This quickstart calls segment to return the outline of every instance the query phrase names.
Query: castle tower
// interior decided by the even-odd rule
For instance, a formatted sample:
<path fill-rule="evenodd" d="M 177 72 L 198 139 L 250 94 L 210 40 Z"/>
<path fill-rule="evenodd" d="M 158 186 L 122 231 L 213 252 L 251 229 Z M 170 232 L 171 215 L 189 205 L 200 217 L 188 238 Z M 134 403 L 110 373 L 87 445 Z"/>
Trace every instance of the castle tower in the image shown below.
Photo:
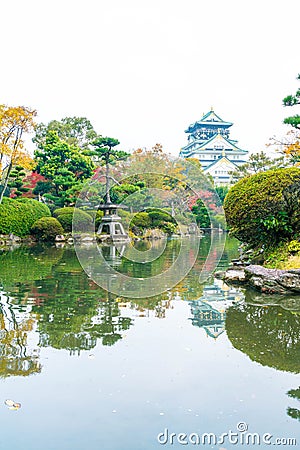
<path fill-rule="evenodd" d="M 188 135 L 188 144 L 181 149 L 180 156 L 186 158 L 197 158 L 200 162 L 205 173 L 212 176 L 216 185 L 228 184 L 231 180 L 230 172 L 234 171 L 240 165 L 246 162 L 248 151 L 240 149 L 237 145 L 237 141 L 230 139 L 230 128 L 234 123 L 223 121 L 212 109 L 208 113 L 204 115 L 200 120 L 190 125 L 185 131 Z"/>

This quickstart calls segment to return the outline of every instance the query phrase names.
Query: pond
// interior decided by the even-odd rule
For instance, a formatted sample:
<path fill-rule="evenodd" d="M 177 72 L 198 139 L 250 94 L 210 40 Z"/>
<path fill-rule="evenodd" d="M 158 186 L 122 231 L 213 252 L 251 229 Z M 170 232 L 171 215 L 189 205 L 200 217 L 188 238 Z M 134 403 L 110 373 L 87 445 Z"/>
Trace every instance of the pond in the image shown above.
<path fill-rule="evenodd" d="M 1 251 L 0 256 L 0 341 L 1 425 L 0 448 L 19 450 L 142 450 L 189 447 L 223 449 L 268 447 L 281 444 L 286 448 L 296 448 L 300 441 L 299 431 L 300 308 L 300 298 L 264 297 L 225 284 L 211 275 L 215 268 L 224 269 L 238 254 L 238 243 L 223 234 L 205 235 L 199 242 L 176 239 L 151 243 L 138 242 L 135 246 L 98 248 L 94 245 L 76 249 L 62 245 L 58 247 L 22 246 Z M 179 266 L 183 273 L 194 266 L 181 281 L 166 274 L 169 268 L 179 256 L 183 244 L 186 263 L 182 260 Z M 108 273 L 94 260 L 99 253 L 115 273 Z M 21 403 L 21 408 L 9 408 L 5 400 Z M 165 286 L 156 276 L 165 272 Z M 127 279 L 131 277 L 142 283 L 134 286 Z M 109 282 L 110 293 L 102 287 Z"/>

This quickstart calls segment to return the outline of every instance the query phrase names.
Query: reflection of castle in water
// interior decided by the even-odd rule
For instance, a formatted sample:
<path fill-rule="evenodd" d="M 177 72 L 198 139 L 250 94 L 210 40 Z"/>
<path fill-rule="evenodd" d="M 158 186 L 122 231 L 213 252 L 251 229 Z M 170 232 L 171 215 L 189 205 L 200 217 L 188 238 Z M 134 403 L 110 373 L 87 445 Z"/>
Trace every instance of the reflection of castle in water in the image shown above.
<path fill-rule="evenodd" d="M 215 339 L 219 337 L 225 330 L 226 308 L 243 301 L 243 295 L 239 289 L 230 287 L 220 280 L 215 279 L 213 285 L 205 286 L 203 290 L 203 295 L 197 300 L 189 302 L 191 308 L 191 312 L 193 316 L 191 319 L 193 325 L 202 328 L 206 331 L 207 335 Z"/>

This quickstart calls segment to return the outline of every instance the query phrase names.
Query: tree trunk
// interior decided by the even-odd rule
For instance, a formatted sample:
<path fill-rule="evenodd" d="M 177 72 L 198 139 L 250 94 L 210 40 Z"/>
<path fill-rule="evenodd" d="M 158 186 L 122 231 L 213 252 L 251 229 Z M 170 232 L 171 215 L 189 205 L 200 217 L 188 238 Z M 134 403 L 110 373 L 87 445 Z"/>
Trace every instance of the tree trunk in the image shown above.
<path fill-rule="evenodd" d="M 7 187 L 8 183 L 9 176 L 12 169 L 12 161 L 11 161 L 8 167 L 4 182 L 2 192 L 0 194 L 0 204 L 2 203 L 5 191 Z"/>
<path fill-rule="evenodd" d="M 110 195 L 110 191 L 109 174 L 109 157 L 107 157 L 106 160 L 106 203 L 111 203 Z"/>
<path fill-rule="evenodd" d="M 12 170 L 14 158 L 18 149 L 21 139 L 23 131 L 22 127 L 17 127 L 16 130 L 16 134 L 13 146 L 12 155 L 11 153 L 10 161 L 7 172 L 5 176 L 3 187 L 3 189 L 0 195 L 0 204 L 2 203 L 4 195 L 4 193 L 7 187 L 10 174 L 11 170 Z M 12 127 L 11 132 L 15 131 L 15 127 Z M 6 141 L 7 143 L 9 138 L 8 137 Z"/>

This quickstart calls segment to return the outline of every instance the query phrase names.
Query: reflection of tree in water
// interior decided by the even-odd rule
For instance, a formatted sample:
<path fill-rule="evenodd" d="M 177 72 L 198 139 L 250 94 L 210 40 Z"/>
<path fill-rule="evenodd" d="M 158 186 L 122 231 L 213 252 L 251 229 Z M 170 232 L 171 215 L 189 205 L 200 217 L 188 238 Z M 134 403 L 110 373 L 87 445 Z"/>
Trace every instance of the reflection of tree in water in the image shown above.
<path fill-rule="evenodd" d="M 171 302 L 172 298 L 172 292 L 166 292 L 159 295 L 147 298 L 131 300 L 129 302 L 127 298 L 118 298 L 117 301 L 120 302 L 119 305 L 122 308 L 128 308 L 135 311 L 138 317 L 148 317 L 154 313 L 154 317 L 161 318 L 166 318 L 166 309 L 174 309 Z"/>
<path fill-rule="evenodd" d="M 120 311 L 120 301 L 97 286 L 84 273 L 73 249 L 69 248 L 63 249 L 32 247 L 22 247 L 13 251 L 9 251 L 2 254 L 3 264 L 0 279 L 5 289 L 11 297 L 8 304 L 12 312 L 17 311 L 19 316 L 22 312 L 31 311 L 30 317 L 35 319 L 35 326 L 38 334 L 40 347 L 51 346 L 58 349 L 67 349 L 72 353 L 90 349 L 96 346 L 97 340 L 101 339 L 103 345 L 112 345 L 121 339 L 124 331 L 129 329 L 133 322 L 132 318 L 126 317 L 126 313 Z M 9 330 L 3 321 L 1 336 L 3 344 L 1 351 L 3 372 L 8 373 L 14 364 L 14 373 L 21 372 L 20 363 L 20 357 L 17 361 L 17 350 L 10 350 L 12 343 L 20 344 L 19 356 L 28 353 L 28 348 L 25 331 L 29 333 L 30 320 L 26 326 L 23 313 L 22 325 L 11 318 Z M 130 302 L 130 308 L 135 308 L 139 311 L 155 309 L 157 315 L 164 315 L 163 303 L 167 307 L 166 298 L 150 298 L 138 303 Z M 40 370 L 38 363 L 34 366 L 33 361 L 27 356 L 23 363 L 22 373 L 26 374 L 25 360 L 29 371 Z M 4 368 L 6 354 L 11 356 L 9 363 L 6 357 L 8 367 Z"/>
<path fill-rule="evenodd" d="M 300 369 L 300 313 L 283 309 L 279 306 L 253 305 L 247 303 L 236 307 L 232 307 L 227 310 L 226 325 L 227 334 L 234 347 L 248 355 L 252 360 L 264 365 L 280 370 L 299 373 Z M 300 410 L 296 408 L 288 407 L 286 412 L 291 418 L 300 420 Z M 292 389 L 287 394 L 292 398 L 300 400 L 300 387 L 297 389 Z M 294 299 L 281 299 L 286 304 L 293 304 Z M 264 297 L 261 297 L 261 301 L 264 302 Z"/>
<path fill-rule="evenodd" d="M 214 283 L 212 275 L 217 268 L 222 269 L 227 268 L 231 258 L 236 258 L 238 255 L 237 247 L 239 242 L 235 239 L 229 238 L 227 234 L 212 233 L 211 235 L 206 235 L 201 239 L 198 257 L 194 265 L 188 275 L 172 290 L 177 292 L 182 299 L 187 300 L 196 300 L 202 297 L 204 285 L 199 278 L 202 270 L 204 271 L 204 280 L 208 274 L 208 280 L 205 284 L 213 284 Z M 196 250 L 190 249 L 191 253 Z M 195 256 L 194 255 L 190 255 L 191 259 Z"/>
<path fill-rule="evenodd" d="M 296 419 L 300 421 L 300 410 L 296 408 L 288 407 L 287 409 L 287 413 L 291 418 Z M 296 389 L 292 389 L 287 393 L 289 397 L 297 400 L 300 401 L 300 386 Z"/>
<path fill-rule="evenodd" d="M 2 250 L 0 254 L 0 283 L 9 296 L 9 300 L 5 295 L 1 295 L 0 314 L 0 377 L 15 376 L 27 376 L 41 371 L 41 366 L 39 362 L 39 351 L 38 346 L 31 343 L 29 345 L 29 337 L 33 337 L 38 320 L 37 316 L 31 312 L 31 305 L 27 306 L 27 303 L 31 301 L 31 290 L 39 284 L 41 279 L 51 275 L 52 267 L 61 258 L 62 252 L 54 248 L 37 246 L 31 247 L 19 246 L 21 247 Z"/>
<path fill-rule="evenodd" d="M 38 333 L 40 346 L 51 346 L 58 349 L 68 349 L 71 353 L 94 348 L 99 338 L 104 345 L 111 345 L 121 339 L 123 331 L 129 329 L 133 322 L 129 310 L 140 317 L 152 314 L 156 317 L 165 318 L 166 310 L 172 307 L 171 300 L 181 298 L 198 298 L 202 293 L 202 287 L 199 283 L 199 273 L 209 250 L 207 239 L 203 239 L 201 246 L 201 256 L 186 279 L 181 282 L 171 290 L 160 295 L 139 300 L 117 299 L 94 284 L 84 273 L 73 249 L 68 247 L 57 249 L 53 247 L 21 247 L 11 252 L 7 251 L 0 255 L 1 263 L 0 281 L 11 297 L 10 301 L 18 311 L 25 311 L 27 307 L 33 312 L 32 317 L 38 317 L 36 328 Z M 181 243 L 177 240 L 171 240 L 162 256 L 149 264 L 133 264 L 124 258 L 118 268 L 133 276 L 152 276 L 163 271 L 170 266 L 177 257 Z M 194 252 L 198 249 L 190 248 L 188 256 L 192 261 L 195 256 Z M 155 242 L 150 245 L 160 246 L 162 242 Z M 17 333 L 15 324 L 13 328 Z"/>
<path fill-rule="evenodd" d="M 39 355 L 38 348 L 28 344 L 28 336 L 33 330 L 37 321 L 33 314 L 25 313 L 17 313 L 4 296 L 1 296 L 0 315 L 0 377 L 19 376 L 27 376 L 41 372 L 41 367 L 39 361 Z"/>
<path fill-rule="evenodd" d="M 142 277 L 144 278 L 151 277 L 161 274 L 171 266 L 173 262 L 178 256 L 180 249 L 180 240 L 170 240 L 161 255 L 151 261 L 142 264 L 138 263 L 135 263 L 129 259 L 124 258 L 120 261 L 120 265 L 118 267 L 118 272 L 124 273 L 128 276 L 137 278 Z M 163 247 L 164 243 L 160 240 L 155 241 L 147 242 L 140 242 L 136 245 L 134 247 L 142 253 L 147 250 L 149 245 L 155 248 Z"/>
<path fill-rule="evenodd" d="M 0 342 L 1 361 L 0 366 L 1 374 L 21 374 L 26 375 L 35 371 L 41 371 L 36 357 L 29 356 L 29 350 L 27 342 L 27 334 L 33 330 L 33 322 L 37 325 L 36 329 L 39 334 L 39 346 L 50 346 L 60 349 L 67 349 L 71 352 L 90 349 L 96 346 L 97 339 L 102 338 L 103 345 L 111 345 L 122 337 L 121 331 L 128 329 L 131 324 L 131 319 L 120 316 L 118 305 L 111 299 L 107 299 L 107 293 L 90 281 L 83 271 L 73 249 L 57 249 L 53 247 L 47 247 L 43 248 L 37 247 L 23 247 L 1 253 L 0 257 L 1 263 L 0 282 L 11 297 L 4 312 L 2 311 Z M 36 314 L 24 313 L 31 310 Z M 15 318 L 15 311 L 20 319 Z M 9 319 L 7 317 L 10 310 Z"/>
<path fill-rule="evenodd" d="M 293 312 L 285 310 L 278 306 L 254 306 L 246 303 L 237 307 L 232 307 L 227 310 L 226 325 L 227 334 L 234 347 L 248 355 L 252 360 L 264 365 L 281 370 L 297 373 L 300 371 L 300 315 Z"/>
<path fill-rule="evenodd" d="M 91 322 L 86 328 L 85 326 L 85 331 L 91 335 L 95 340 L 102 339 L 102 345 L 113 345 L 122 338 L 122 332 L 128 330 L 132 324 L 132 319 L 128 317 L 122 317 L 120 314 L 120 310 L 117 303 L 114 299 L 110 298 L 110 295 L 108 293 L 108 299 L 99 306 L 96 316 L 92 318 Z"/>
<path fill-rule="evenodd" d="M 70 260 L 67 273 L 63 261 L 62 266 L 63 272 L 58 273 L 60 268 L 56 268 L 56 277 L 40 282 L 48 296 L 42 303 L 34 307 L 34 310 L 39 312 L 40 317 L 38 325 L 38 331 L 40 335 L 40 347 L 49 346 L 59 349 L 67 349 L 72 353 L 90 349 L 96 347 L 97 339 L 101 338 L 104 345 L 111 345 L 122 337 L 120 333 L 131 325 L 131 320 L 125 317 L 121 317 L 118 305 L 113 299 L 108 298 L 107 293 L 94 284 L 83 272 L 70 271 Z"/>
<path fill-rule="evenodd" d="M 51 275 L 52 266 L 60 260 L 63 250 L 52 247 L 45 247 L 36 245 L 38 246 L 29 247 L 21 246 L 12 250 L 7 249 L 0 251 L 0 283 L 4 288 L 5 290 L 9 290 L 17 284 L 27 284 L 32 281 L 41 279 Z"/>

